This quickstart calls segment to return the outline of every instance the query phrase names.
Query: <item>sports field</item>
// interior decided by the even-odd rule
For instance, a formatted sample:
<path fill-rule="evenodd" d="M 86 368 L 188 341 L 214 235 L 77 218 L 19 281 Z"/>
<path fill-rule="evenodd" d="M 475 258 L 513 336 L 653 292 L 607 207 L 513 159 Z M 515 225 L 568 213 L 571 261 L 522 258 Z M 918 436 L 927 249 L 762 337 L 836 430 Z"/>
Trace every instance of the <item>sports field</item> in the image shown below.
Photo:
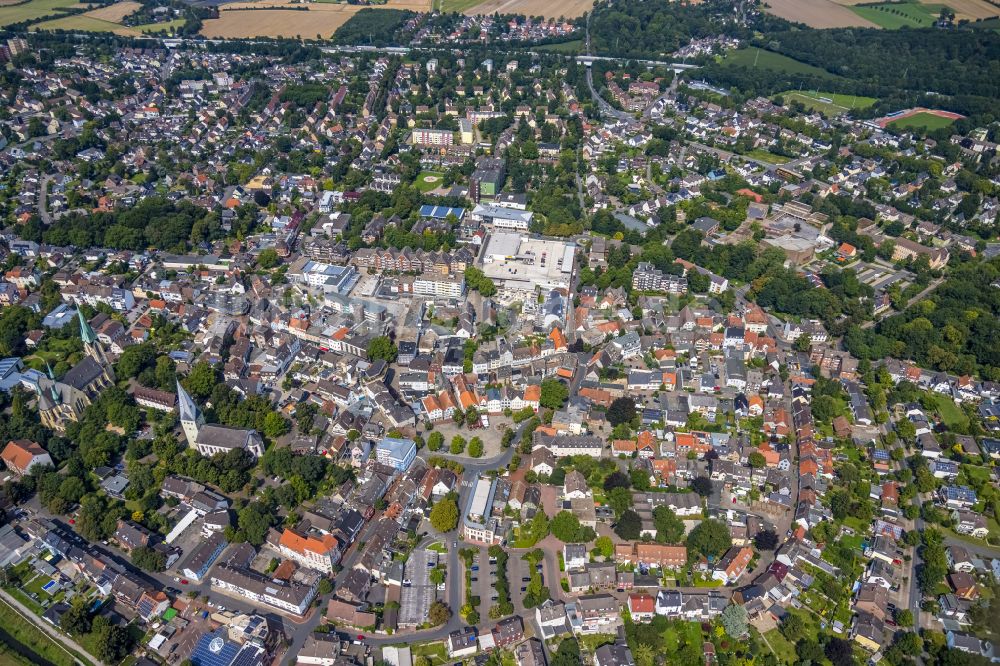
<path fill-rule="evenodd" d="M 744 48 L 729 53 L 722 61 L 725 65 L 767 69 L 785 72 L 791 74 L 806 74 L 833 79 L 840 78 L 822 69 L 780 54 L 762 49 L 752 48 Z"/>
<path fill-rule="evenodd" d="M 546 18 L 576 18 L 593 8 L 594 0 L 487 0 L 465 10 L 465 15 L 504 14 L 521 14 L 529 16 L 542 16 Z M 460 3 L 464 0 L 456 0 Z"/>
<path fill-rule="evenodd" d="M 835 116 L 853 109 L 860 109 L 869 107 L 876 102 L 876 98 L 841 94 L 822 91 L 793 91 L 789 90 L 779 94 L 786 102 L 795 101 L 801 102 L 806 108 L 823 113 L 829 116 Z"/>
<path fill-rule="evenodd" d="M 946 127 L 952 124 L 957 118 L 949 117 L 926 111 L 921 111 L 916 113 L 893 120 L 887 123 L 888 126 L 898 129 L 910 128 L 918 130 L 934 130 Z"/>
<path fill-rule="evenodd" d="M 20 4 L 0 6 L 0 27 L 29 20 L 35 20 L 49 16 L 53 16 L 63 13 L 59 10 L 81 8 L 85 6 L 74 0 L 30 0 L 30 2 Z"/>

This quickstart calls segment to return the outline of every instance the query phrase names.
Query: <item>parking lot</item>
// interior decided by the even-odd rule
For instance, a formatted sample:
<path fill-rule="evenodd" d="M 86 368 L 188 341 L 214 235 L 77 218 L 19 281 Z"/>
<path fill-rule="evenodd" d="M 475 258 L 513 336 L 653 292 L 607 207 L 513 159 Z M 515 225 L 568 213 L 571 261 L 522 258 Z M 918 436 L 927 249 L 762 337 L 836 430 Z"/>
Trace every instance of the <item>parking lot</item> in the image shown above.
<path fill-rule="evenodd" d="M 411 553 L 404 566 L 404 579 L 400 597 L 400 609 L 399 622 L 400 626 L 419 626 L 427 621 L 430 607 L 437 597 L 436 586 L 430 582 L 429 573 L 439 563 L 439 555 L 436 551 L 424 550 L 416 550 Z"/>

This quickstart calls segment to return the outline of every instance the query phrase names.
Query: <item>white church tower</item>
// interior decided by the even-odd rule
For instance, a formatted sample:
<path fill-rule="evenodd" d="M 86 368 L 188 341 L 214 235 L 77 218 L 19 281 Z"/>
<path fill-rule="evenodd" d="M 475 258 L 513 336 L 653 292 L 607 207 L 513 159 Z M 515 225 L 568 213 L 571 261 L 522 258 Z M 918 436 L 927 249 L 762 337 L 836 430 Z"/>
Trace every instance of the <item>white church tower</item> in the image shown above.
<path fill-rule="evenodd" d="M 200 429 L 205 423 L 204 417 L 191 397 L 177 380 L 177 393 L 179 412 L 181 425 L 189 446 L 195 447 L 198 435 Z"/>

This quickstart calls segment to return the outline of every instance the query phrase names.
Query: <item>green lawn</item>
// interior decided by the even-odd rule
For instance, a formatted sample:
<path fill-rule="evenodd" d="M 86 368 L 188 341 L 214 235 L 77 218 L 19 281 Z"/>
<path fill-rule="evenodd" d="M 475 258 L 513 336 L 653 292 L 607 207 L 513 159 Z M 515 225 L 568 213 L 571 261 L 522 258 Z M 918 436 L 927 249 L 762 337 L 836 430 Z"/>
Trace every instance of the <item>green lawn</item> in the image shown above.
<path fill-rule="evenodd" d="M 425 193 L 435 189 L 441 186 L 443 182 L 443 173 L 431 171 L 424 171 L 419 174 L 414 181 L 414 185 L 421 193 Z"/>
<path fill-rule="evenodd" d="M 924 112 L 921 112 L 914 115 L 896 120 L 889 123 L 889 126 L 897 129 L 908 128 L 928 130 L 934 130 L 950 126 L 955 120 Z"/>
<path fill-rule="evenodd" d="M 918 2 L 887 2 L 878 4 L 862 6 L 858 5 L 849 7 L 858 15 L 886 29 L 895 29 L 907 27 L 931 27 L 937 18 L 943 5 L 931 5 Z"/>
<path fill-rule="evenodd" d="M 773 629 L 763 634 L 766 644 L 770 646 L 774 655 L 780 664 L 791 664 L 797 662 L 797 657 L 794 646 L 782 635 L 778 629 Z"/>
<path fill-rule="evenodd" d="M 410 644 L 411 653 L 414 658 L 421 656 L 427 657 L 432 666 L 436 666 L 440 664 L 446 664 L 448 660 L 446 649 L 444 643 L 440 642 L 434 642 L 430 643 Z"/>
<path fill-rule="evenodd" d="M 745 156 L 758 160 L 772 164 L 783 164 L 789 160 L 789 158 L 771 153 L 762 149 L 755 149 L 746 154 Z"/>
<path fill-rule="evenodd" d="M 80 7 L 85 7 L 74 0 L 33 0 L 23 4 L 0 7 L 0 27 L 19 22 L 39 19 L 47 16 L 59 14 L 61 9 Z"/>
<path fill-rule="evenodd" d="M 824 113 L 829 116 L 834 116 L 849 110 L 866 108 L 877 102 L 876 98 L 861 96 L 847 95 L 822 91 L 787 91 L 778 94 L 787 101 L 797 101 L 802 103 L 806 108 Z"/>
<path fill-rule="evenodd" d="M 157 33 L 163 31 L 170 32 L 183 26 L 187 22 L 183 19 L 176 19 L 171 21 L 147 24 L 134 26 L 134 29 L 144 33 Z"/>
<path fill-rule="evenodd" d="M 723 64 L 731 66 L 741 66 L 774 70 L 786 72 L 790 74 L 807 74 L 834 80 L 841 78 L 818 67 L 813 66 L 774 52 L 756 48 L 745 48 L 731 52 L 722 60 Z"/>
<path fill-rule="evenodd" d="M 82 15 L 74 15 L 43 22 L 32 26 L 32 30 L 39 31 L 57 30 L 87 32 L 119 32 L 132 30 L 117 23 Z"/>
<path fill-rule="evenodd" d="M 443 13 L 456 12 L 460 13 L 472 8 L 482 3 L 484 0 L 435 0 L 435 6 Z"/>
<path fill-rule="evenodd" d="M 38 663 L 46 661 L 56 666 L 74 666 L 74 656 L 5 602 L 0 602 L 0 644 L 12 648 L 18 643 L 23 651 L 37 656 L 31 662 Z M 0 664 L 17 663 L 24 660 L 12 658 L 15 653 L 11 651 L 0 651 Z"/>
<path fill-rule="evenodd" d="M 948 428 L 953 430 L 957 428 L 964 430 L 968 425 L 968 417 L 960 407 L 949 397 L 945 395 L 937 393 L 930 394 L 934 402 L 936 410 L 943 421 Z M 937 118 L 935 115 L 930 117 Z"/>
<path fill-rule="evenodd" d="M 544 45 L 535 47 L 535 50 L 540 51 L 574 54 L 579 54 L 582 50 L 583 44 L 583 40 L 572 40 L 570 41 Z"/>

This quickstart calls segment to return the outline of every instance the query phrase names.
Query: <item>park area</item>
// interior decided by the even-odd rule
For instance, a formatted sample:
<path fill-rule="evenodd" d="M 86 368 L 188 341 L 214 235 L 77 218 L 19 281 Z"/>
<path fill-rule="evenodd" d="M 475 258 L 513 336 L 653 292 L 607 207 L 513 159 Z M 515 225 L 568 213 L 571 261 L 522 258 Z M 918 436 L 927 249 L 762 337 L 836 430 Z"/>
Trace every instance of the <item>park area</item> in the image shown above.
<path fill-rule="evenodd" d="M 426 193 L 436 189 L 442 185 L 443 181 L 443 174 L 438 172 L 424 171 L 419 174 L 416 178 L 414 185 L 421 193 Z"/>

